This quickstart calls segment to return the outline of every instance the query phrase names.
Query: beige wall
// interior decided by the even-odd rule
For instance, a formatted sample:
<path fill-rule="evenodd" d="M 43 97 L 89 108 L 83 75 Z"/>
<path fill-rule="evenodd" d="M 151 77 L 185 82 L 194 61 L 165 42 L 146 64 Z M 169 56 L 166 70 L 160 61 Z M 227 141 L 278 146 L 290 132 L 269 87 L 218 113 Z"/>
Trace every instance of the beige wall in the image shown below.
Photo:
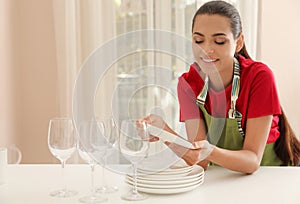
<path fill-rule="evenodd" d="M 299 35 L 300 31 L 300 14 L 299 10 L 300 6 L 300 1 L 296 0 L 288 0 L 284 1 L 276 0 L 261 0 L 262 4 L 262 20 L 261 45 L 261 59 L 271 67 L 274 71 L 278 86 L 281 103 L 292 125 L 298 136 L 300 135 L 300 108 L 299 103 L 300 97 L 300 93 L 299 89 L 300 85 L 300 64 L 299 55 L 300 39 Z"/>
<path fill-rule="evenodd" d="M 13 92 L 12 73 L 10 70 L 12 66 L 12 54 L 11 31 L 11 25 L 9 19 L 10 19 L 11 11 L 9 3 L 1 0 L 0 3 L 0 45 L 0 145 L 8 145 L 13 140 L 12 136 L 14 135 L 11 121 L 13 120 L 13 113 L 14 109 L 13 102 Z"/>
<path fill-rule="evenodd" d="M 1 43 L 1 82 L 6 84 L 1 87 L 1 128 L 0 132 L 1 140 L 1 145 L 8 145 L 15 143 L 21 150 L 23 154 L 23 163 L 42 163 L 52 161 L 47 146 L 47 129 L 49 117 L 56 115 L 56 74 L 55 43 L 54 38 L 52 10 L 52 1 L 28 0 L 24 1 L 14 0 L 5 0 L 0 2 L 6 6 L 4 7 L 0 6 L 0 19 L 6 23 L 6 25 L 1 25 L 1 34 L 4 30 L 4 37 L 6 41 L 5 46 Z M 5 143 L 3 138 L 7 138 Z"/>
<path fill-rule="evenodd" d="M 23 153 L 23 163 L 37 162 L 40 163 L 51 161 L 53 157 L 49 153 L 47 145 L 47 130 L 49 118 L 56 115 L 56 65 L 52 10 L 52 1 L 27 0 L 25 1 L 14 0 L 12 9 L 14 24 L 13 36 L 14 40 L 14 49 L 15 53 L 14 58 L 15 63 L 14 70 L 14 79 L 15 107 L 16 113 L 15 120 L 15 124 L 17 143 Z"/>
<path fill-rule="evenodd" d="M 0 7 L 0 77 L 0 95 L 1 99 L 0 114 L 0 146 L 15 143 L 19 146 L 23 153 L 23 163 L 44 163 L 56 161 L 48 152 L 47 141 L 47 132 L 48 122 L 50 118 L 57 115 L 59 110 L 57 97 L 57 67 L 53 16 L 51 0 L 28 0 L 24 1 L 14 0 L 0 0 Z M 262 0 L 262 20 L 261 59 L 273 69 L 277 80 L 281 101 L 294 128 L 300 135 L 300 108 L 297 104 L 300 97 L 297 89 L 300 85 L 300 63 L 298 59 L 300 42 L 298 35 L 300 31 L 300 12 L 296 9 L 300 8 L 300 1 L 296 0 L 277 1 L 269 0 Z"/>

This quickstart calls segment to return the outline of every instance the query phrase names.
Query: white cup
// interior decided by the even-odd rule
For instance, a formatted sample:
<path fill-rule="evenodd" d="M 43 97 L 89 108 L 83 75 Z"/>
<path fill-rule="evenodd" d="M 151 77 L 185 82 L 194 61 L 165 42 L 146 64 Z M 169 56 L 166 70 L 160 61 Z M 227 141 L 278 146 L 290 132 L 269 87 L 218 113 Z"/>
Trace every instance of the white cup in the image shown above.
<path fill-rule="evenodd" d="M 3 147 L 0 147 L 0 185 L 4 183 L 5 183 L 6 176 L 7 164 L 7 148 Z"/>
<path fill-rule="evenodd" d="M 13 144 L 7 147 L 7 163 L 10 164 L 20 164 L 22 158 L 22 154 L 19 148 L 14 144 Z"/>

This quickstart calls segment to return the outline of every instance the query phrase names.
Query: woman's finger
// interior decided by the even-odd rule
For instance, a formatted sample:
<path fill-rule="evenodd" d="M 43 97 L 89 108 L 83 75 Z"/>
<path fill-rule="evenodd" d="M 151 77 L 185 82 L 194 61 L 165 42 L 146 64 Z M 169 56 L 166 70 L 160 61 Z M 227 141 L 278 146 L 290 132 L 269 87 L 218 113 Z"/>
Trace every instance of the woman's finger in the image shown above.
<path fill-rule="evenodd" d="M 150 134 L 150 138 L 149 141 L 152 142 L 158 141 L 160 139 L 158 137 L 151 135 Z"/>

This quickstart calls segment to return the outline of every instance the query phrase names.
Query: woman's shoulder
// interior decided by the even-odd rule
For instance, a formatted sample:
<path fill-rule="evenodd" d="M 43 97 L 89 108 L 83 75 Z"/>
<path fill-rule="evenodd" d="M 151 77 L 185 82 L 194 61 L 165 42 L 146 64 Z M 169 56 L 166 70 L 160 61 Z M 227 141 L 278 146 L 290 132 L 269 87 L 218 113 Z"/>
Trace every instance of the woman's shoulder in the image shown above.
<path fill-rule="evenodd" d="M 180 80 L 184 80 L 188 82 L 192 82 L 196 80 L 199 80 L 199 77 L 201 80 L 201 78 L 198 71 L 197 65 L 194 63 L 192 64 L 191 64 L 188 71 L 182 74 L 179 78 Z"/>
<path fill-rule="evenodd" d="M 263 62 L 255 61 L 251 59 L 247 59 L 242 56 L 239 56 L 239 61 L 241 69 L 241 76 L 254 78 L 255 77 L 258 75 L 263 75 L 266 77 L 273 77 L 273 73 L 271 69 L 264 63 Z"/>
<path fill-rule="evenodd" d="M 202 79 L 198 71 L 197 66 L 194 62 L 192 65 L 191 63 L 189 70 L 181 75 L 178 79 L 178 87 L 185 90 L 187 89 L 191 89 L 192 88 L 194 93 L 197 94 L 199 91 L 200 93 L 201 84 L 204 84 Z"/>

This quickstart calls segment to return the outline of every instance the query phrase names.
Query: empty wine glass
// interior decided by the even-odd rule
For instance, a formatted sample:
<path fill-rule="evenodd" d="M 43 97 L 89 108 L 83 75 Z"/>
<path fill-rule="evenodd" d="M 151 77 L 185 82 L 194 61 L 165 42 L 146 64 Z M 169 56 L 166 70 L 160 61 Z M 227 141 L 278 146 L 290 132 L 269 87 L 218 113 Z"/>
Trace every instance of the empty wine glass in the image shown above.
<path fill-rule="evenodd" d="M 75 129 L 74 128 L 73 122 L 71 119 L 67 118 L 55 118 L 50 120 L 49 124 L 48 135 L 48 146 L 51 153 L 59 160 L 60 160 L 62 167 L 62 184 L 63 186 L 61 190 L 55 191 L 50 193 L 51 196 L 58 197 L 68 197 L 73 196 L 77 194 L 77 192 L 72 190 L 68 190 L 66 187 L 65 181 L 64 170 L 67 159 L 69 159 L 76 149 L 77 138 Z"/>
<path fill-rule="evenodd" d="M 102 166 L 102 186 L 98 187 L 96 191 L 96 192 L 103 193 L 112 193 L 117 191 L 118 189 L 118 187 L 116 186 L 112 186 L 107 184 L 105 173 L 105 168 L 107 164 L 107 159 L 113 152 L 114 151 L 118 136 L 117 131 L 117 129 L 114 121 L 112 117 L 109 117 L 111 118 L 101 120 L 103 123 L 105 128 L 103 129 L 105 130 L 104 134 L 108 141 L 108 144 L 105 156 L 103 157 Z"/>
<path fill-rule="evenodd" d="M 91 169 L 91 194 L 83 197 L 79 199 L 80 202 L 85 203 L 100 203 L 108 200 L 106 198 L 96 194 L 96 190 L 94 184 L 94 172 L 96 164 L 97 164 L 95 160 L 93 155 L 96 154 L 100 156 L 105 154 L 108 142 L 104 136 L 105 129 L 104 124 L 100 121 L 92 120 L 90 121 L 85 121 L 80 124 L 78 130 L 79 134 L 78 145 L 78 151 L 81 158 L 90 165 Z"/>
<path fill-rule="evenodd" d="M 137 164 L 141 161 L 147 156 L 149 147 L 149 135 L 147 131 L 146 123 L 144 122 L 140 123 L 136 121 L 130 120 L 125 120 L 121 122 L 120 138 L 119 143 L 121 152 L 127 160 L 131 162 L 133 169 L 133 189 L 126 194 L 121 197 L 122 199 L 127 200 L 135 201 L 136 200 L 142 200 L 148 197 L 147 195 L 139 193 L 137 189 Z"/>

